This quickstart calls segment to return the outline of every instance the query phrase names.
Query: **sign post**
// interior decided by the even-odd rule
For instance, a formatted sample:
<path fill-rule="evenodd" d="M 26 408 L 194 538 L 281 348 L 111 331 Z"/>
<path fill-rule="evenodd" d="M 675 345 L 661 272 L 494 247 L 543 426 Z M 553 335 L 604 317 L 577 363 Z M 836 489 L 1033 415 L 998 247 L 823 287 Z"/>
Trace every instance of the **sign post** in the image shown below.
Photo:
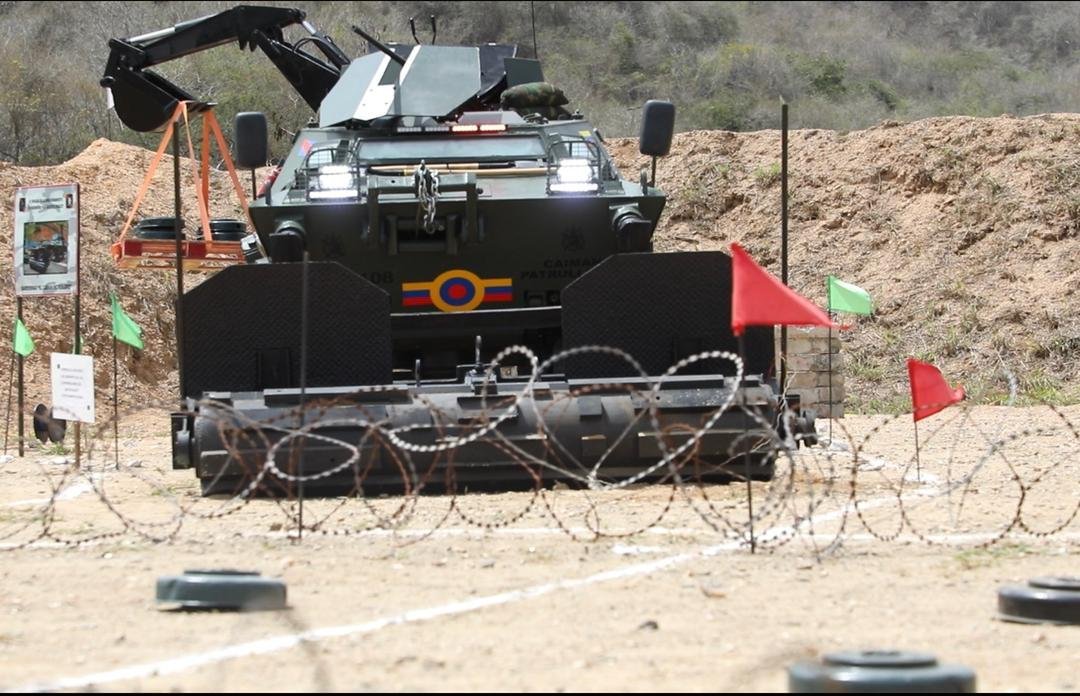
<path fill-rule="evenodd" d="M 22 319 L 22 297 L 74 294 L 74 351 L 77 355 L 81 350 L 79 291 L 79 255 L 80 191 L 78 182 L 30 187 L 21 187 L 16 190 L 13 239 L 15 288 L 18 320 Z M 23 359 L 20 354 L 18 391 L 19 417 L 19 454 L 23 457 L 24 429 L 24 388 Z M 76 423 L 76 462 L 79 458 L 79 427 Z"/>

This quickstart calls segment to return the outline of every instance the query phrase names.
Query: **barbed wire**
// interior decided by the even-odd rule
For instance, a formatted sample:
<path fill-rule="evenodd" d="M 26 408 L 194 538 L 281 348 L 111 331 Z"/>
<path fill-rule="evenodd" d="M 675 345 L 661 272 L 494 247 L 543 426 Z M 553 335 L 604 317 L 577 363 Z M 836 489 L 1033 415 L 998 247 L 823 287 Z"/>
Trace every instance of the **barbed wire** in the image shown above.
<path fill-rule="evenodd" d="M 248 513 L 279 516 L 270 532 L 348 537 L 376 533 L 391 534 L 397 547 L 416 544 L 457 523 L 484 533 L 511 528 L 531 516 L 579 543 L 632 538 L 667 525 L 692 525 L 717 538 L 769 552 L 801 539 L 817 558 L 838 552 L 852 535 L 865 534 L 882 543 L 955 544 L 960 536 L 983 548 L 1011 537 L 1045 538 L 1064 534 L 1080 516 L 1080 432 L 1063 410 L 1051 405 L 978 409 L 960 403 L 922 425 L 921 445 L 913 449 L 911 414 L 871 417 L 876 423 L 860 433 L 835 420 L 832 439 L 820 441 L 798 430 L 795 413 L 744 403 L 742 361 L 730 352 L 708 351 L 681 360 L 660 376 L 649 376 L 632 356 L 609 346 L 574 347 L 542 362 L 526 348 L 515 346 L 503 350 L 470 385 L 478 406 L 464 415 L 421 388 L 408 390 L 409 406 L 425 417 L 397 421 L 377 404 L 381 396 L 401 393 L 401 385 L 369 387 L 255 417 L 256 410 L 205 399 L 190 413 L 200 433 L 211 433 L 220 469 L 199 480 L 151 466 L 115 465 L 112 419 L 96 427 L 81 462 L 56 465 L 34 459 L 35 480 L 47 483 L 45 498 L 0 501 L 0 550 L 9 551 L 41 545 L 75 547 L 130 538 L 154 544 L 175 542 L 191 526 L 229 524 L 234 533 L 259 533 Z M 661 397 L 677 378 L 703 360 L 726 361 L 734 372 L 708 406 L 673 420 Z M 580 433 L 564 426 L 585 398 L 623 398 L 635 413 L 604 431 L 603 450 L 584 458 L 567 436 Z M 552 391 L 540 377 L 585 354 L 620 360 L 633 376 Z M 501 474 L 519 493 L 499 500 L 465 494 L 495 470 L 490 460 L 474 456 L 482 448 L 497 454 Z M 524 382 L 497 381 L 500 365 L 514 356 L 524 356 L 532 371 Z M 306 471 L 305 449 L 331 465 Z M 654 457 L 640 460 L 642 434 L 656 446 Z M 1011 405 L 1016 401 L 1018 379 L 1006 369 Z M 154 405 L 125 412 L 121 423 L 155 409 Z M 717 425 L 735 413 L 742 428 Z M 507 428 L 513 423 L 535 424 L 529 433 Z M 333 496 L 300 500 L 300 490 Z M 631 467 L 624 453 L 632 450 L 640 455 Z M 16 496 L 26 485 L 8 486 Z"/>

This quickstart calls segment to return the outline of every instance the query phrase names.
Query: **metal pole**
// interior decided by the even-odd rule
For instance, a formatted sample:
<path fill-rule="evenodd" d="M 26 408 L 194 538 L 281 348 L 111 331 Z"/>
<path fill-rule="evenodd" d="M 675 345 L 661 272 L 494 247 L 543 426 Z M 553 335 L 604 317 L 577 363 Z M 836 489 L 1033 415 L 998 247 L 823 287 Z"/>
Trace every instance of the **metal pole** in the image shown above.
<path fill-rule="evenodd" d="M 751 552 L 753 555 L 756 551 L 756 542 L 754 532 L 751 475 L 751 463 L 749 441 L 749 416 L 746 410 L 746 392 L 741 383 L 738 388 L 740 390 L 744 428 L 744 460 L 747 496 L 748 510 L 748 522 Z M 745 366 L 745 345 L 744 336 L 740 333 L 738 340 L 740 358 Z"/>
<path fill-rule="evenodd" d="M 79 268 L 81 268 L 81 261 L 77 266 L 76 291 L 74 298 L 74 322 L 75 326 L 74 345 L 74 354 L 81 355 L 80 308 L 81 289 L 79 286 Z M 74 426 L 75 448 L 75 464 L 76 468 L 81 468 L 81 422 L 76 420 Z M 79 197 L 81 206 L 81 195 Z"/>
<path fill-rule="evenodd" d="M 304 424 L 305 416 L 304 410 L 306 397 L 306 376 L 309 324 L 308 310 L 309 280 L 309 254 L 306 247 L 303 254 L 302 272 L 301 303 L 301 333 L 300 356 L 300 393 L 299 416 L 301 428 Z M 298 526 L 298 539 L 302 539 L 304 490 L 303 442 L 301 438 L 297 466 L 299 479 L 298 484 L 299 509 Z"/>
<path fill-rule="evenodd" d="M 9 388 L 6 408 L 5 425 L 4 450 L 4 454 L 7 454 L 8 444 L 8 436 L 10 428 L 11 404 L 12 394 L 14 382 L 15 352 L 12 348 L 8 371 L 9 379 Z"/>
<path fill-rule="evenodd" d="M 833 373 L 832 360 L 833 352 L 831 338 L 832 340 L 832 325 L 828 326 L 828 377 L 829 399 L 829 444 L 831 449 L 832 441 L 832 424 L 834 416 L 833 383 Z M 831 323 L 833 318 L 833 314 L 831 310 L 827 313 Z"/>
<path fill-rule="evenodd" d="M 784 285 L 788 286 L 788 104 L 781 98 L 781 193 L 781 279 Z M 780 388 L 781 398 L 786 408 L 786 386 L 788 342 L 788 331 L 786 325 L 781 325 L 781 347 Z"/>
<path fill-rule="evenodd" d="M 183 347 L 183 268 L 181 231 L 182 219 L 180 188 L 180 164 L 179 119 L 177 119 L 173 133 L 174 183 L 175 249 L 177 295 L 175 313 L 177 352 L 177 364 L 181 405 L 183 404 L 184 394 Z"/>
<path fill-rule="evenodd" d="M 17 358 L 18 364 L 18 394 L 17 398 L 18 418 L 18 450 L 20 458 L 24 456 L 24 358 L 20 353 Z M 16 298 L 17 319 L 21 322 L 22 318 L 22 296 Z"/>
<path fill-rule="evenodd" d="M 114 412 L 114 438 L 115 468 L 119 470 L 118 441 L 118 379 L 117 340 L 114 333 L 112 342 L 113 354 L 113 390 Z"/>
<path fill-rule="evenodd" d="M 915 445 L 915 451 L 917 471 L 917 481 L 921 482 L 921 467 L 919 449 L 918 431 L 917 424 L 917 419 L 914 423 Z"/>
<path fill-rule="evenodd" d="M 530 10 L 532 30 L 532 34 L 534 49 L 534 58 L 539 60 L 539 57 L 537 45 L 536 30 L 535 15 L 534 2 L 530 0 Z"/>

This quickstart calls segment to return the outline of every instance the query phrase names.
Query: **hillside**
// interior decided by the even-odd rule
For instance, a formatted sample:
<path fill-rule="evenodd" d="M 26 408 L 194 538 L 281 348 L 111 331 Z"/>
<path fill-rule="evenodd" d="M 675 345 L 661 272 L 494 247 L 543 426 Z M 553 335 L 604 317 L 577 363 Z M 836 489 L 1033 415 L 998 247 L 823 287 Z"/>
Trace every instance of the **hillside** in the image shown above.
<path fill-rule="evenodd" d="M 1075 149 L 1080 137 L 1080 114 L 1051 114 L 1020 118 L 931 118 L 910 123 L 884 122 L 873 128 L 844 134 L 821 130 L 793 130 L 789 139 L 790 285 L 824 307 L 826 275 L 832 274 L 867 289 L 875 300 L 878 313 L 844 334 L 851 406 L 898 408 L 906 397 L 906 355 L 934 360 L 952 378 L 966 384 L 977 399 L 999 397 L 1005 387 L 1000 368 L 1009 366 L 1031 398 L 1076 398 L 1080 392 L 1080 316 L 1075 307 L 1080 286 L 1080 158 Z M 672 197 L 655 244 L 661 250 L 722 248 L 736 240 L 779 275 L 780 217 L 780 132 L 741 133 L 696 131 L 677 135 L 671 153 L 658 167 L 658 183 Z M 635 172 L 648 161 L 636 153 L 634 140 L 619 140 L 612 147 L 625 171 Z"/>
<path fill-rule="evenodd" d="M 886 122 L 865 131 L 795 130 L 790 137 L 791 285 L 823 306 L 828 273 L 868 289 L 879 311 L 843 333 L 849 409 L 900 409 L 906 398 L 905 356 L 912 355 L 935 361 L 951 380 L 964 383 L 976 399 L 993 400 L 1003 395 L 1002 365 L 1012 368 L 1030 397 L 1060 400 L 1080 398 L 1080 318 L 1074 308 L 1080 283 L 1080 161 L 1074 146 L 1080 139 L 1080 114 L 1053 114 L 1020 118 L 935 118 L 908 123 Z M 26 168 L 0 163 L 0 198 L 11 201 L 17 186 L 78 180 L 83 189 L 82 316 L 86 351 L 97 358 L 99 392 L 110 394 L 111 350 L 108 291 L 116 288 L 128 312 L 143 327 L 147 348 L 140 356 L 122 346 L 120 381 L 126 405 L 171 398 L 175 393 L 172 305 L 176 277 L 169 271 L 119 271 L 108 254 L 135 196 L 152 153 L 134 146 L 99 139 L 76 157 L 58 166 Z M 657 250 L 717 249 L 739 240 L 762 264 L 779 273 L 780 132 L 695 131 L 676 135 L 671 155 L 658 164 L 658 183 L 671 197 L 656 239 Z M 27 362 L 29 404 L 48 400 L 45 355 L 72 349 L 71 300 L 36 299 L 25 302 L 24 317 L 38 350 Z M 171 159 L 165 157 L 141 211 L 143 216 L 172 214 Z M 637 154 L 634 140 L 620 139 L 609 144 L 625 175 L 632 180 L 647 160 Z M 213 212 L 217 217 L 238 215 L 225 175 L 217 174 L 213 188 Z M 0 254 L 11 259 L 12 212 L 0 209 Z M 15 315 L 11 282 L 0 288 L 0 309 L 6 318 Z M 189 230 L 194 224 L 195 206 L 185 207 Z M 181 160 L 188 178 L 192 162 Z M 189 288 L 199 276 L 187 275 Z"/>

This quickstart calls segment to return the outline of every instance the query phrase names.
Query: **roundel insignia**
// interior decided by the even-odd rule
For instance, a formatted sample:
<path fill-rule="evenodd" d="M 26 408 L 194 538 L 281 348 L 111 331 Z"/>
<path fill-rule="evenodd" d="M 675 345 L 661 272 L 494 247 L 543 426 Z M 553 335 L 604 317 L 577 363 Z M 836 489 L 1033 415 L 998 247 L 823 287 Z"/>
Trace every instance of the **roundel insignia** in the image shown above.
<path fill-rule="evenodd" d="M 402 304 L 406 307 L 416 307 L 433 306 L 442 312 L 460 312 L 474 310 L 482 304 L 513 302 L 512 278 L 481 278 L 474 273 L 461 269 L 452 269 L 441 274 L 431 281 L 402 283 Z"/>
<path fill-rule="evenodd" d="M 445 272 L 437 277 L 432 283 L 432 300 L 434 305 L 443 312 L 471 311 L 483 302 L 483 286 L 479 277 L 468 271 L 456 269 Z"/>

